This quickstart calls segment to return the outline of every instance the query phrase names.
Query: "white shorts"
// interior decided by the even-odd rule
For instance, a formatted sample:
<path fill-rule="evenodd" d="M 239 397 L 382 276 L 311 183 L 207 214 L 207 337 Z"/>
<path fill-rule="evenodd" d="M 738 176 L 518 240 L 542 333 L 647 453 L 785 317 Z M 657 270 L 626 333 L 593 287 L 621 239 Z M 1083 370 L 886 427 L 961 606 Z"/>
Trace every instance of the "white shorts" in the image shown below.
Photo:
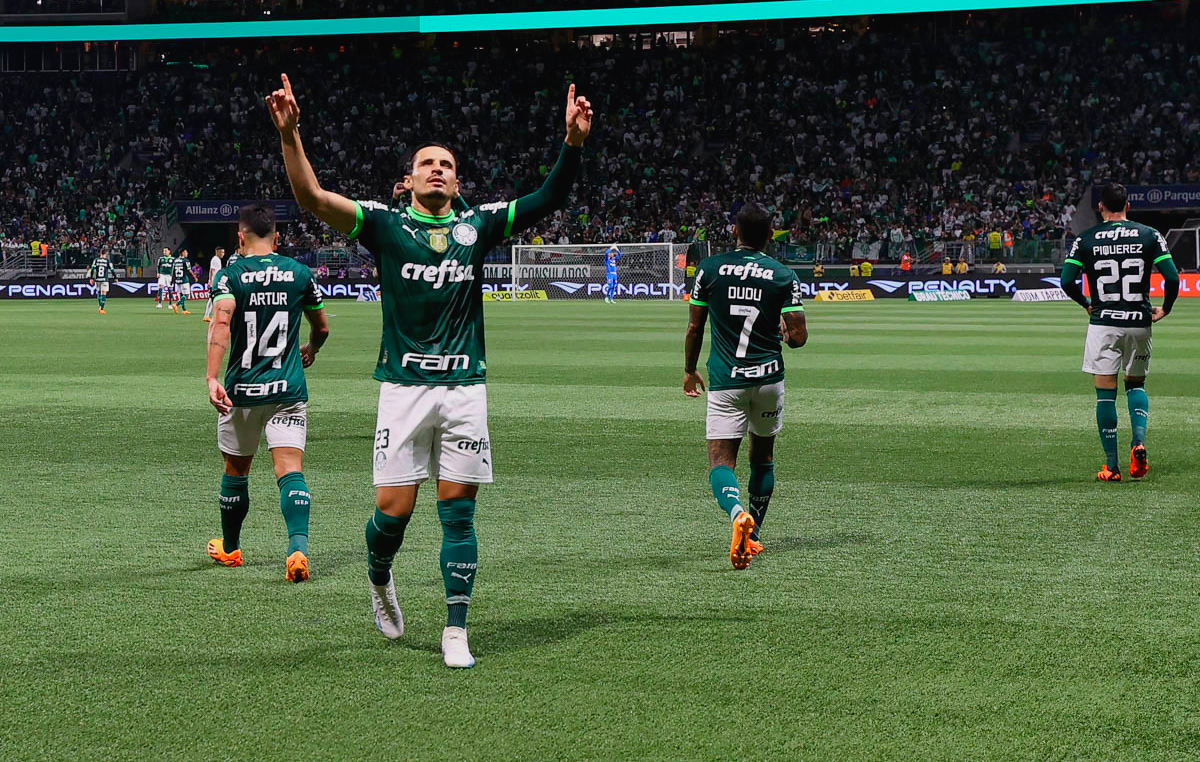
<path fill-rule="evenodd" d="M 246 407 L 235 407 L 228 413 L 219 415 L 217 429 L 218 447 L 222 453 L 238 456 L 252 456 L 257 452 L 262 434 L 265 430 L 268 449 L 287 448 L 305 449 L 307 428 L 306 402 L 285 402 L 281 403 Z"/>
<path fill-rule="evenodd" d="M 381 384 L 374 444 L 374 487 L 417 485 L 431 478 L 467 484 L 492 483 L 492 457 L 487 422 L 487 402 L 486 385 L 433 386 L 425 385 L 407 386 L 385 382 Z"/>
<path fill-rule="evenodd" d="M 109 288 L 110 284 L 106 281 L 100 281 L 96 283 L 99 295 L 107 295 L 109 292 Z"/>
<path fill-rule="evenodd" d="M 166 292 L 170 290 L 172 286 L 172 279 L 170 275 L 159 274 L 157 277 L 157 281 L 158 287 L 161 292 Z"/>
<path fill-rule="evenodd" d="M 187 298 L 191 296 L 191 290 L 190 285 L 185 283 L 186 284 L 179 284 L 175 286 L 176 293 L 180 294 L 184 297 Z"/>
<path fill-rule="evenodd" d="M 1089 324 L 1087 333 L 1082 370 L 1087 373 L 1098 375 L 1115 375 L 1122 370 L 1125 376 L 1142 377 L 1147 376 L 1150 364 L 1152 343 L 1150 327 L 1121 327 Z"/>
<path fill-rule="evenodd" d="M 771 384 L 740 389 L 710 390 L 707 395 L 706 439 L 740 439 L 746 435 L 747 430 L 757 436 L 767 437 L 777 435 L 782 428 L 785 392 L 784 381 Z"/>

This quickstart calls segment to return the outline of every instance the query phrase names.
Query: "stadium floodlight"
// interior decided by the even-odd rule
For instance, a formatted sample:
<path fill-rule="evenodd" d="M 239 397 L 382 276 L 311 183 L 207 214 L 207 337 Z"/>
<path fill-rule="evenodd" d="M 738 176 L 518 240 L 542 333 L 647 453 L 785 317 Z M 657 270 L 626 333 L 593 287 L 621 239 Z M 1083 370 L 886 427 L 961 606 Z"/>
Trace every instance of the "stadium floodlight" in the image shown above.
<path fill-rule="evenodd" d="M 822 0 L 770 0 L 759 2 L 699 4 L 693 5 L 499 13 L 255 21 L 89 25 L 33 25 L 0 27 L 0 42 L 84 42 L 176 40 L 239 38 L 339 36 L 373 34 L 416 34 L 530 30 L 635 27 L 674 25 L 687 27 L 711 23 L 737 23 L 772 20 L 1036 7 L 1085 4 L 1081 0 L 1047 3 L 1022 0 Z M 1102 3 L 1114 3 L 1122 0 L 1098 0 Z"/>

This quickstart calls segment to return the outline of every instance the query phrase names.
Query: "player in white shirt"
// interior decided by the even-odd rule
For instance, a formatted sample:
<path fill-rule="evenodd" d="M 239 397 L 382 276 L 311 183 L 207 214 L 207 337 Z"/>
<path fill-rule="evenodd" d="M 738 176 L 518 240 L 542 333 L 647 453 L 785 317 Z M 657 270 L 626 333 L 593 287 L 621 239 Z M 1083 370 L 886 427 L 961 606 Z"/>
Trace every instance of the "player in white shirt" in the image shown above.
<path fill-rule="evenodd" d="M 209 296 L 205 310 L 203 322 L 210 323 L 213 309 L 213 289 L 218 272 L 222 269 L 223 265 L 222 261 L 225 250 L 223 247 L 217 247 L 214 252 L 209 264 L 208 278 Z"/>

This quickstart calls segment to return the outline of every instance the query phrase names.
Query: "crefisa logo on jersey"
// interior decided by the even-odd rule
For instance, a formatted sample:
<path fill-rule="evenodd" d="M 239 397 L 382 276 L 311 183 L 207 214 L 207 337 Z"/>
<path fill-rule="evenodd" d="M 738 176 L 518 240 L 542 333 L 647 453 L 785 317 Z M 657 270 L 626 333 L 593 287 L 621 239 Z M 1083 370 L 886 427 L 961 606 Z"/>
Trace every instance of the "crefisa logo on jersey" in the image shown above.
<path fill-rule="evenodd" d="M 1134 228 L 1117 227 L 1117 228 L 1101 230 L 1095 232 L 1094 237 L 1099 240 L 1107 240 L 1105 239 L 1117 240 L 1121 238 L 1137 238 L 1140 234 L 1138 230 Z"/>
<path fill-rule="evenodd" d="M 452 236 L 456 243 L 463 246 L 470 246 L 476 243 L 478 239 L 478 231 L 471 225 L 464 223 L 459 223 L 452 228 Z"/>
<path fill-rule="evenodd" d="M 731 275 L 743 280 L 750 278 L 756 278 L 766 280 L 773 280 L 774 276 L 774 270 L 763 267 L 754 262 L 739 265 L 725 264 L 721 265 L 718 270 L 718 275 Z"/>
<path fill-rule="evenodd" d="M 240 276 L 241 283 L 257 283 L 265 285 L 269 285 L 273 283 L 295 282 L 295 272 L 282 270 L 276 266 L 272 265 L 260 271 L 253 271 L 243 272 Z"/>
<path fill-rule="evenodd" d="M 455 259 L 441 261 L 438 265 L 427 265 L 411 262 L 404 263 L 400 269 L 400 276 L 408 280 L 421 281 L 431 284 L 433 289 L 439 289 L 446 283 L 457 283 L 475 280 L 474 268 L 462 265 Z"/>

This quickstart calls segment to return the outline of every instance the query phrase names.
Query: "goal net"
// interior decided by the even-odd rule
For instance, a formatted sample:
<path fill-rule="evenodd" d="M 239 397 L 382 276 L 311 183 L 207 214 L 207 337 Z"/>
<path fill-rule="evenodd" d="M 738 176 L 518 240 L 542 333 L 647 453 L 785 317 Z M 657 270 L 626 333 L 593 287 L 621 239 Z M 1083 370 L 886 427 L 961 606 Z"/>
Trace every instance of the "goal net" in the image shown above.
<path fill-rule="evenodd" d="M 617 275 L 613 295 L 614 299 L 681 299 L 686 290 L 687 244 L 649 243 L 618 243 L 587 245 L 516 245 L 512 247 L 511 261 L 507 264 L 485 265 L 485 277 L 499 288 L 506 290 L 542 290 L 551 299 L 604 299 L 609 293 L 606 262 L 608 249 L 614 246 L 621 254 L 615 265 Z"/>

